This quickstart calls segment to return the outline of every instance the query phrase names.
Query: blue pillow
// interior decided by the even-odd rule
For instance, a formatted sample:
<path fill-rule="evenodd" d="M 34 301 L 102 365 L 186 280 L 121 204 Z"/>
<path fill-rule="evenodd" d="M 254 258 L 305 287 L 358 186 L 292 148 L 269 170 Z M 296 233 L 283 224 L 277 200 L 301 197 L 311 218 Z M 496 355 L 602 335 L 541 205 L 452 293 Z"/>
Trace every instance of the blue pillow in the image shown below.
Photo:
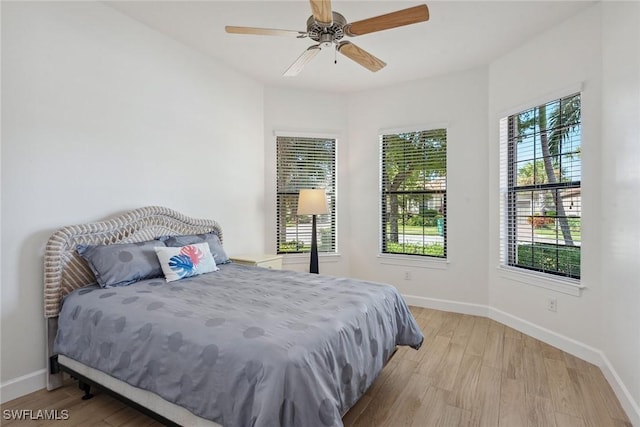
<path fill-rule="evenodd" d="M 79 255 L 86 260 L 90 268 L 96 277 L 98 284 L 104 288 L 119 286 L 125 286 L 138 281 L 163 276 L 163 272 L 155 251 L 155 247 L 163 247 L 167 246 L 160 240 L 153 240 L 144 242 L 123 244 L 99 245 L 78 245 L 76 249 Z"/>
<path fill-rule="evenodd" d="M 210 250 L 217 265 L 228 263 L 230 260 L 225 251 L 217 234 L 213 233 L 205 233 L 207 234 L 190 235 L 174 236 L 168 237 L 163 240 L 167 247 L 180 247 L 205 242 L 209 244 Z"/>

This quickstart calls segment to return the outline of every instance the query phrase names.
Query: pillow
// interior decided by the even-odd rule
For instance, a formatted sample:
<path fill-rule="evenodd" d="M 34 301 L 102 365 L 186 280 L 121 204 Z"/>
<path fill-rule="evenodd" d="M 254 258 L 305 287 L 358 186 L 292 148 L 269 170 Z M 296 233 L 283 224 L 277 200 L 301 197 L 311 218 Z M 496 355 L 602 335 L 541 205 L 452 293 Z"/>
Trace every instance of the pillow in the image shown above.
<path fill-rule="evenodd" d="M 217 234 L 211 233 L 192 235 L 173 236 L 163 239 L 167 247 L 177 247 L 205 242 L 209 244 L 210 251 L 217 265 L 228 263 L 230 262 L 230 260 L 223 248 L 222 244 Z"/>
<path fill-rule="evenodd" d="M 151 278 L 162 277 L 163 273 L 154 250 L 155 247 L 165 247 L 164 242 L 157 240 L 135 243 L 103 245 L 77 245 L 76 250 L 81 257 L 85 259 L 96 278 L 99 285 L 104 288 L 119 286 L 125 286 L 138 281 Z"/>
<path fill-rule="evenodd" d="M 158 259 L 167 282 L 173 281 L 210 272 L 219 270 L 211 253 L 208 243 L 200 243 L 179 247 L 159 247 L 155 248 Z"/>

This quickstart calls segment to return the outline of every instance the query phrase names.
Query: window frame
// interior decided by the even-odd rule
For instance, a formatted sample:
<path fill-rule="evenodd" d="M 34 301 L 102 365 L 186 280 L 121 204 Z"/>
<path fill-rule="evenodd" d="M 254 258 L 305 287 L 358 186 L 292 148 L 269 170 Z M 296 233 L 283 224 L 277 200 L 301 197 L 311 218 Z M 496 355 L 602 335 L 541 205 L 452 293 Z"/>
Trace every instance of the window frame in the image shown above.
<path fill-rule="evenodd" d="M 333 255 L 338 255 L 338 226 L 337 222 L 338 200 L 338 154 L 339 140 L 338 135 L 308 132 L 292 132 L 280 131 L 274 133 L 275 161 L 275 248 L 276 254 L 297 256 L 310 253 L 310 248 L 306 244 L 301 248 L 294 250 L 282 250 L 280 241 L 281 237 L 280 198 L 282 194 L 292 197 L 292 204 L 297 207 L 298 194 L 300 189 L 307 188 L 326 188 L 327 204 L 330 212 L 325 215 L 317 215 L 318 252 L 320 256 Z M 280 191 L 280 157 L 279 142 L 280 138 L 286 138 L 294 140 L 303 140 L 332 141 L 333 145 L 332 184 L 329 189 L 322 185 L 315 186 L 306 184 L 297 185 L 294 191 Z M 328 251 L 326 245 L 321 244 L 321 236 L 323 224 L 330 223 L 331 239 Z M 296 239 L 301 236 L 310 239 L 311 229 L 306 234 L 299 231 L 300 217 L 292 213 L 291 215 L 296 218 L 295 224 L 296 228 Z M 307 214 L 302 217 L 311 217 Z M 285 241 L 287 240 L 285 231 Z"/>
<path fill-rule="evenodd" d="M 412 265 L 415 260 L 420 262 L 417 266 L 432 266 L 436 268 L 442 268 L 448 261 L 447 240 L 447 194 L 448 188 L 446 171 L 448 167 L 447 142 L 449 131 L 448 123 L 433 123 L 428 125 L 389 129 L 382 129 L 378 131 L 379 149 L 379 177 L 378 181 L 379 201 L 379 229 L 378 234 L 379 238 L 378 257 L 396 260 L 391 263 L 396 263 L 401 260 L 408 262 Z M 388 242 L 386 229 L 387 223 L 385 218 L 386 194 L 384 187 L 385 179 L 385 154 L 384 141 L 385 137 L 402 134 L 422 132 L 435 132 L 443 131 L 445 135 L 444 140 L 444 157 L 445 175 L 443 179 L 444 185 L 444 190 L 427 190 L 399 192 L 408 195 L 420 193 L 424 195 L 437 194 L 442 195 L 442 212 L 438 214 L 443 216 L 442 231 L 442 240 L 443 252 L 441 256 L 424 253 L 398 252 L 391 252 L 385 249 Z M 423 240 L 426 236 L 423 225 L 423 233 L 416 236 L 422 236 Z"/>
<path fill-rule="evenodd" d="M 579 141 L 579 149 L 582 153 L 583 141 L 583 130 L 582 113 L 584 109 L 582 87 L 575 87 L 557 94 L 533 101 L 499 116 L 500 164 L 500 243 L 499 268 L 515 280 L 578 296 L 584 287 L 581 283 L 582 267 L 577 274 L 567 274 L 560 271 L 559 262 L 556 258 L 556 270 L 526 266 L 518 262 L 516 252 L 519 241 L 517 226 L 519 216 L 517 207 L 518 193 L 531 192 L 532 196 L 536 192 L 559 192 L 570 189 L 580 190 L 580 224 L 583 218 L 582 207 L 582 159 L 577 167 L 580 169 L 579 179 L 566 181 L 536 183 L 535 174 L 536 162 L 545 157 L 539 158 L 535 155 L 526 162 L 533 160 L 534 170 L 534 184 L 518 185 L 518 163 L 524 161 L 517 158 L 517 139 L 521 137 L 514 134 L 512 121 L 519 115 L 557 102 L 561 104 L 565 100 L 578 96 L 580 101 L 580 119 L 578 123 Z M 561 152 L 550 155 L 559 158 L 566 155 L 573 155 L 572 151 Z M 532 204 L 530 217 L 532 221 L 543 217 L 537 217 Z M 543 130 L 538 129 L 535 133 L 553 132 L 553 128 L 547 127 Z M 556 252 L 572 245 L 562 245 L 555 243 Z M 554 204 L 556 210 L 559 197 L 556 193 Z M 557 223 L 555 229 L 557 242 L 559 233 Z M 531 243 L 537 243 L 532 231 Z M 580 259 L 582 259 L 581 238 L 580 240 Z M 556 218 L 560 218 L 559 212 L 555 212 Z M 571 218 L 567 214 L 562 218 Z M 580 225 L 580 235 L 583 230 Z"/>

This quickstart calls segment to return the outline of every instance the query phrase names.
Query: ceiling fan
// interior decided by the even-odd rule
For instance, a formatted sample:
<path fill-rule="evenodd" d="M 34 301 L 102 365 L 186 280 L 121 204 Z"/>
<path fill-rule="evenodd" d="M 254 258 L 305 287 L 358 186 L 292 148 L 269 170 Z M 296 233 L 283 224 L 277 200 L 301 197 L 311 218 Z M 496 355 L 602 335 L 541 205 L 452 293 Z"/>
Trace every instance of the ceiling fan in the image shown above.
<path fill-rule="evenodd" d="M 342 40 L 344 36 L 353 37 L 384 30 L 426 21 L 429 19 L 429 11 L 425 4 L 350 23 L 339 13 L 331 10 L 331 0 L 310 0 L 312 15 L 307 19 L 307 31 L 284 30 L 265 28 L 230 26 L 224 27 L 227 33 L 237 34 L 283 36 L 302 38 L 309 38 L 318 43 L 307 48 L 289 68 L 285 71 L 284 76 L 294 76 L 300 73 L 306 64 L 317 55 L 322 48 L 327 48 L 335 45 L 335 50 L 373 72 L 378 71 L 387 65 L 386 63 L 353 43 Z"/>

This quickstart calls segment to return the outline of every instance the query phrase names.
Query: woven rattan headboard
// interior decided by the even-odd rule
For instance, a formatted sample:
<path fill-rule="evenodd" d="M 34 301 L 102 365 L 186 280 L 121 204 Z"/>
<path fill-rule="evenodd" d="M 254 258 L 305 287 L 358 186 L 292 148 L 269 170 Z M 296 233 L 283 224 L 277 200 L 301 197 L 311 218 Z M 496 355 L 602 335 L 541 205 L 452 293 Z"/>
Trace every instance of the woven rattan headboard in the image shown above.
<path fill-rule="evenodd" d="M 160 236 L 198 234 L 215 231 L 222 242 L 223 238 L 220 225 L 213 220 L 191 218 L 165 207 L 152 206 L 132 210 L 107 221 L 62 227 L 51 236 L 46 246 L 44 264 L 44 315 L 48 318 L 58 316 L 61 298 L 73 290 L 95 282 L 95 277 L 84 260 L 78 256 L 75 249 L 78 244 L 99 244 L 132 243 L 151 240 Z"/>

